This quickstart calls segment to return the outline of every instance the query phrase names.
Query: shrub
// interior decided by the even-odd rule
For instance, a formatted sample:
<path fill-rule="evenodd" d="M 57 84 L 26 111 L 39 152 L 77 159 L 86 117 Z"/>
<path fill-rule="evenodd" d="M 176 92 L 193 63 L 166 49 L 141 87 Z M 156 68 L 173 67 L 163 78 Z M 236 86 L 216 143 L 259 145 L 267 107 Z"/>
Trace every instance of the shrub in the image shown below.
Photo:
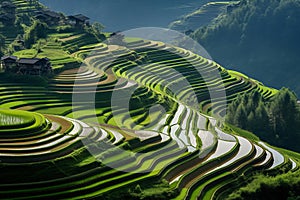
<path fill-rule="evenodd" d="M 39 21 L 34 21 L 33 25 L 26 31 L 24 39 L 25 41 L 25 46 L 26 48 L 30 48 L 36 41 L 42 38 L 46 38 L 47 36 L 47 32 L 49 28 L 48 28 L 47 24 L 43 23 Z"/>
<path fill-rule="evenodd" d="M 63 26 L 58 26 L 56 29 L 57 32 L 60 33 L 67 33 L 72 31 L 75 29 L 70 25 L 65 25 Z"/>

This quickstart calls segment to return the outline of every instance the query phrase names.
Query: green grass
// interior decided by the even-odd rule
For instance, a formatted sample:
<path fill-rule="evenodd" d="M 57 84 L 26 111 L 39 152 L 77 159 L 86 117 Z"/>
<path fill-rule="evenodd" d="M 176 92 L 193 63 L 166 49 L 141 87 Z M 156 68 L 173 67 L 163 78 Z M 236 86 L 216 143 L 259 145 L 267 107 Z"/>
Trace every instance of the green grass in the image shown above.
<path fill-rule="evenodd" d="M 33 135 L 37 132 L 39 132 L 46 127 L 46 122 L 47 124 L 45 117 L 42 115 L 37 113 L 31 114 L 32 116 L 27 112 L 23 111 L 21 111 L 20 115 L 23 116 L 20 120 L 18 110 L 17 113 L 15 113 L 13 110 L 12 113 L 17 115 L 17 117 L 9 118 L 6 116 L 3 117 L 4 121 L 2 123 L 4 127 L 10 127 L 7 129 L 0 129 L 0 133 L 1 133 L 7 136 L 4 137 L 10 137 L 14 138 L 19 136 L 22 135 Z M 30 118 L 32 117 L 33 119 Z"/>
<path fill-rule="evenodd" d="M 25 49 L 27 50 L 22 50 L 14 53 L 13 55 L 18 57 L 19 58 L 35 58 L 38 54 L 37 50 L 33 49 Z"/>
<path fill-rule="evenodd" d="M 61 65 L 77 61 L 78 60 L 72 57 L 67 53 L 61 49 L 57 48 L 43 48 L 41 52 L 37 54 L 37 57 L 41 58 L 45 57 L 49 58 L 53 66 L 54 65 Z"/>
<path fill-rule="evenodd" d="M 33 122 L 34 122 L 34 116 L 28 112 L 22 111 L 2 109 L 0 109 L 0 128 L 11 127 L 19 127 L 23 125 L 29 124 Z"/>
<path fill-rule="evenodd" d="M 232 134 L 247 138 L 248 139 L 254 142 L 256 142 L 260 141 L 259 137 L 258 137 L 254 134 L 250 132 L 239 128 L 235 126 L 229 124 L 225 124 L 225 128 L 223 128 L 227 131 L 231 132 Z"/>
<path fill-rule="evenodd" d="M 143 40 L 141 38 L 127 37 L 125 39 L 124 37 L 124 41 L 127 43 L 129 43 L 141 41 Z"/>

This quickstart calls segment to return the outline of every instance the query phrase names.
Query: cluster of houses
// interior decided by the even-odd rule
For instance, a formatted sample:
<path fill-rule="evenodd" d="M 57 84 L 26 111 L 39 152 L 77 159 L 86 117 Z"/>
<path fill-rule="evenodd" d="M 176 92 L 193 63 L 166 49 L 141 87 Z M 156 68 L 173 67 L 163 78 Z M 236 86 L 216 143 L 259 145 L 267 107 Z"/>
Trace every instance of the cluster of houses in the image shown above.
<path fill-rule="evenodd" d="M 13 56 L 3 56 L 1 59 L 1 63 L 0 68 L 2 71 L 7 72 L 25 75 L 44 75 L 52 73 L 52 68 L 50 60 L 47 58 L 22 58 L 18 59 L 17 57 Z"/>
<path fill-rule="evenodd" d="M 52 68 L 50 60 L 47 58 L 18 58 L 14 56 L 3 56 L 1 59 L 0 68 L 0 72 L 7 72 L 19 74 L 30 75 L 40 75 L 52 73 Z M 51 26 L 60 25 L 70 25 L 76 28 L 82 28 L 90 25 L 89 21 L 89 17 L 80 14 L 68 16 L 67 17 L 60 13 L 56 12 L 46 9 L 39 9 L 33 13 L 33 17 Z M 16 19 L 16 11 L 17 7 L 10 1 L 0 1 L 0 21 L 2 24 L 9 25 L 14 24 Z M 18 39 L 18 43 L 21 47 L 24 46 L 24 42 L 22 39 Z"/>
<path fill-rule="evenodd" d="M 72 25 L 75 27 L 80 28 L 86 25 L 89 25 L 89 17 L 85 16 L 81 14 L 73 15 L 66 17 L 62 14 L 46 9 L 39 9 L 33 13 L 33 17 L 41 21 L 46 23 L 51 26 L 52 25 L 57 25 L 62 24 L 66 25 L 67 24 Z M 0 5 L 1 10 L 0 15 L 0 22 L 7 25 L 12 24 L 14 24 L 16 17 L 16 5 L 9 1 L 3 1 Z"/>
<path fill-rule="evenodd" d="M 59 13 L 49 10 L 39 10 L 35 12 L 35 18 L 50 25 L 56 25 L 61 23 L 64 24 L 68 24 L 79 28 L 89 24 L 89 20 L 90 18 L 81 14 L 73 15 L 71 15 L 66 18 L 65 17 L 65 16 Z"/>

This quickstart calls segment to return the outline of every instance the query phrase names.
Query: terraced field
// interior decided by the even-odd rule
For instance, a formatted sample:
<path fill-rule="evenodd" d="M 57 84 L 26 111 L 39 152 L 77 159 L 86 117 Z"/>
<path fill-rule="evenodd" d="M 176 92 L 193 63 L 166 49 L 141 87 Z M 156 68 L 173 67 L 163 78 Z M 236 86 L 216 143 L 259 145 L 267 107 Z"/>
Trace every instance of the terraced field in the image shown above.
<path fill-rule="evenodd" d="M 19 110 L 17 111 L 0 110 L 0 161 L 1 171 L 0 196 L 4 198 L 27 199 L 71 199 L 104 198 L 115 193 L 121 199 L 126 188 L 135 188 L 137 184 L 150 183 L 166 179 L 170 190 L 179 191 L 175 199 L 206 199 L 217 198 L 229 191 L 255 172 L 279 173 L 283 167 L 288 171 L 298 171 L 298 160 L 282 153 L 263 143 L 259 143 L 243 137 L 224 132 L 221 119 L 226 113 L 226 104 L 241 94 L 255 90 L 261 92 L 266 98 L 270 98 L 277 91 L 266 87 L 240 74 L 226 70 L 218 64 L 186 50 L 155 41 L 137 40 L 124 45 L 90 44 L 83 42 L 73 54 L 82 59 L 89 54 L 80 68 L 67 69 L 48 80 L 45 86 L 0 79 L 0 108 Z M 68 49 L 67 42 L 78 40 L 79 36 L 66 35 L 60 38 Z M 14 117 L 14 112 L 19 112 L 21 117 L 17 124 L 12 124 L 8 121 Z M 228 98 L 222 98 L 223 93 Z M 5 118 L 7 123 L 1 122 Z"/>
<path fill-rule="evenodd" d="M 193 31 L 199 28 L 200 27 L 207 26 L 221 14 L 225 12 L 226 12 L 228 6 L 233 5 L 239 1 L 217 1 L 215 2 L 211 2 L 207 3 L 200 8 L 184 16 L 178 20 L 171 23 L 169 26 L 171 29 L 183 32 L 191 30 Z"/>

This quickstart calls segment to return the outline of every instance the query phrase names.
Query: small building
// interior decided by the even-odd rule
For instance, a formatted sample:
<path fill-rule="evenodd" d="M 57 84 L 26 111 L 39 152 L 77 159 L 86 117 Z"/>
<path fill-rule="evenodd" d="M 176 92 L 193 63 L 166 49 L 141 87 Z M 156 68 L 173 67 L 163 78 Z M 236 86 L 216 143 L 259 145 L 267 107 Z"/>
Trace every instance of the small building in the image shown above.
<path fill-rule="evenodd" d="M 17 61 L 18 69 L 17 73 L 23 74 L 34 75 L 38 75 L 51 73 L 52 69 L 50 61 L 48 58 L 22 58 Z"/>
<path fill-rule="evenodd" d="M 3 56 L 1 59 L 1 72 L 2 70 L 6 72 L 11 72 L 15 70 L 17 66 L 17 57 L 13 56 Z"/>
<path fill-rule="evenodd" d="M 124 42 L 125 35 L 123 34 L 119 31 L 115 32 L 114 32 L 110 34 L 109 39 L 109 43 L 113 45 L 122 45 L 126 44 Z"/>
<path fill-rule="evenodd" d="M 61 19 L 61 15 L 59 13 L 49 10 L 40 10 L 36 12 L 35 18 L 39 20 L 48 24 L 49 25 L 54 25 L 58 24 Z"/>
<path fill-rule="evenodd" d="M 77 27 L 83 27 L 85 25 L 89 25 L 89 20 L 90 18 L 81 14 L 76 14 L 78 15 L 74 15 L 68 16 L 69 22 L 71 24 Z"/>
<path fill-rule="evenodd" d="M 15 74 L 37 75 L 48 74 L 52 72 L 52 68 L 50 60 L 47 58 L 22 58 L 18 59 L 17 57 L 13 56 L 5 56 L 1 58 L 1 68 L 6 72 L 17 73 Z"/>

